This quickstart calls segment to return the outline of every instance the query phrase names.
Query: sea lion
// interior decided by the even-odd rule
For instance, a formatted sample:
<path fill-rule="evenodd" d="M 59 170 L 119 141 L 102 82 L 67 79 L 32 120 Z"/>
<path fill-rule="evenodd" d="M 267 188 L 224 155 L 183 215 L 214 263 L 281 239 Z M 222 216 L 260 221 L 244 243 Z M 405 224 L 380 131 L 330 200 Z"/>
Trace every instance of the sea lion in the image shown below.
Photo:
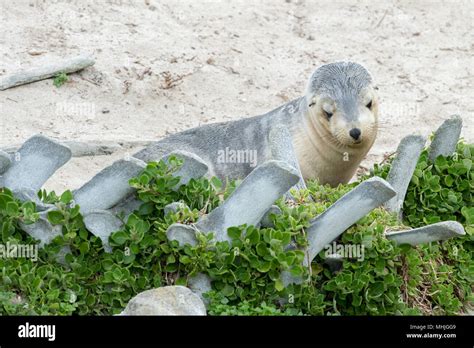
<path fill-rule="evenodd" d="M 210 165 L 210 174 L 215 175 L 221 179 L 244 179 L 255 166 L 273 158 L 269 138 L 270 131 L 277 125 L 281 125 L 288 129 L 295 155 L 304 179 L 318 179 L 320 183 L 334 185 L 348 182 L 375 141 L 378 125 L 378 101 L 371 75 L 362 65 L 352 62 L 336 62 L 320 66 L 310 77 L 305 95 L 289 102 L 263 115 L 232 121 L 205 125 L 174 134 L 163 139 L 137 153 L 133 156 L 148 162 L 158 160 L 167 153 L 177 150 L 183 150 L 194 153 Z"/>

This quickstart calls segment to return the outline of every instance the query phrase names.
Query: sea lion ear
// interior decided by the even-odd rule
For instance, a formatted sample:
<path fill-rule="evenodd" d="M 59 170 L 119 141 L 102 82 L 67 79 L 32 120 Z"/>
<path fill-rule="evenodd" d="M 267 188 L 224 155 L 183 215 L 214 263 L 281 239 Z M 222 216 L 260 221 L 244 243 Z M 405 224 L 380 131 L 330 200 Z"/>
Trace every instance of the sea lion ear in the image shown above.
<path fill-rule="evenodd" d="M 374 86 L 373 89 L 378 91 L 379 89 L 379 87 L 378 86 Z"/>

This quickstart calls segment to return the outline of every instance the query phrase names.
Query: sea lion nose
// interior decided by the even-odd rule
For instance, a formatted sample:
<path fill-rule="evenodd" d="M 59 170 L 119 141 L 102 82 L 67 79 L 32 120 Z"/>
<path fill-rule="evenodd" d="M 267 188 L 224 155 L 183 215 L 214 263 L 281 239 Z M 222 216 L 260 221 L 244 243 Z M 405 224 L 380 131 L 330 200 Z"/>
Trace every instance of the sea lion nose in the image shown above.
<path fill-rule="evenodd" d="M 351 129 L 349 133 L 351 137 L 355 140 L 358 140 L 360 138 L 361 132 L 359 128 L 354 128 L 352 129 Z"/>

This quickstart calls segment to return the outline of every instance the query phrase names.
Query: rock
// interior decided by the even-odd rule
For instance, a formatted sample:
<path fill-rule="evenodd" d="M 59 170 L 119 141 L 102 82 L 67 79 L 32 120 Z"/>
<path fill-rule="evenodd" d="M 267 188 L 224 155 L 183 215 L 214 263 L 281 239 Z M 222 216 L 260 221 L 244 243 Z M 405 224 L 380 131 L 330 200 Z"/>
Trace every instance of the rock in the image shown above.
<path fill-rule="evenodd" d="M 202 300 L 188 288 L 181 286 L 167 286 L 145 291 L 137 295 L 131 299 L 124 310 L 120 315 L 149 315 L 176 316 L 180 315 L 185 316 L 206 316 L 206 309 Z"/>
<path fill-rule="evenodd" d="M 298 171 L 284 162 L 271 160 L 258 166 L 248 175 L 223 204 L 215 209 L 209 214 L 197 222 L 195 226 L 200 232 L 215 232 L 215 239 L 218 241 L 230 241 L 227 232 L 228 227 L 244 225 L 257 225 L 274 202 L 299 181 Z M 249 209 L 250 201 L 253 206 Z"/>
<path fill-rule="evenodd" d="M 393 162 L 389 173 L 387 179 L 389 183 L 397 193 L 395 197 L 386 202 L 383 206 L 389 211 L 395 213 L 401 218 L 401 211 L 406 193 L 408 187 L 416 167 L 420 155 L 424 147 L 426 141 L 424 137 L 411 135 L 402 139 L 397 149 L 397 155 Z"/>
<path fill-rule="evenodd" d="M 4 173 L 9 167 L 11 164 L 11 159 L 10 155 L 5 152 L 0 150 L 0 175 Z"/>
<path fill-rule="evenodd" d="M 210 277 L 202 273 L 200 273 L 195 276 L 190 278 L 188 281 L 188 286 L 193 292 L 199 296 L 206 306 L 206 308 L 209 303 L 209 300 L 205 298 L 204 297 L 203 295 L 208 292 L 212 290 L 211 279 Z"/>
<path fill-rule="evenodd" d="M 182 185 L 186 185 L 191 179 L 196 179 L 204 176 L 208 171 L 208 165 L 198 156 L 192 153 L 186 151 L 178 150 L 179 151 L 174 151 L 166 155 L 162 158 L 165 163 L 169 163 L 168 162 L 169 157 L 175 156 L 184 160 L 183 165 L 172 176 L 180 176 L 180 182 L 176 185 L 176 189 L 177 188 Z"/>
<path fill-rule="evenodd" d="M 277 206 L 276 205 L 272 205 L 267 211 L 263 217 L 260 223 L 260 226 L 264 228 L 273 228 L 274 226 L 274 224 L 271 218 L 271 216 L 272 214 L 277 215 L 283 214 L 282 213 L 281 209 Z"/>
<path fill-rule="evenodd" d="M 95 210 L 105 210 L 111 208 L 119 203 L 135 191 L 129 184 L 129 180 L 139 174 L 146 166 L 144 162 L 132 157 L 130 159 L 117 161 L 100 172 L 84 185 L 73 193 L 76 204 L 80 205 L 81 211 L 83 215 Z"/>
<path fill-rule="evenodd" d="M 429 154 L 429 158 L 433 163 L 438 156 L 450 156 L 456 151 L 456 147 L 461 133 L 462 125 L 462 118 L 458 115 L 454 115 L 449 119 L 443 122 L 443 123 L 436 131 L 433 139 L 430 146 Z"/>
<path fill-rule="evenodd" d="M 122 221 L 112 213 L 109 211 L 100 210 L 96 210 L 91 212 L 84 216 L 84 223 L 87 229 L 93 234 L 101 239 L 106 252 L 111 252 L 112 250 L 109 243 L 109 237 L 112 233 L 117 231 L 121 229 L 123 225 Z"/>
<path fill-rule="evenodd" d="M 50 177 L 63 165 L 71 158 L 71 151 L 66 147 L 48 138 L 41 135 L 35 135 L 26 141 L 12 158 L 11 164 L 0 180 L 0 187 L 3 186 L 13 190 L 19 190 L 27 188 L 37 192 Z"/>
<path fill-rule="evenodd" d="M 390 232 L 386 233 L 386 238 L 393 240 L 398 244 L 409 244 L 413 246 L 426 243 L 443 240 L 464 235 L 465 235 L 464 226 L 455 221 L 445 221 L 410 230 Z"/>
<path fill-rule="evenodd" d="M 326 245 L 334 240 L 352 225 L 371 211 L 381 205 L 389 199 L 395 196 L 396 193 L 389 183 L 382 179 L 377 177 L 373 177 L 360 184 L 342 197 L 324 212 L 311 221 L 311 226 L 307 229 L 308 243 L 308 255 L 303 263 L 307 266 L 314 258 Z"/>
<path fill-rule="evenodd" d="M 176 213 L 181 210 L 183 210 L 188 207 L 187 206 L 185 203 L 179 202 L 174 202 L 169 204 L 164 207 L 164 214 L 165 216 L 171 213 Z"/>
<path fill-rule="evenodd" d="M 195 235 L 197 230 L 191 226 L 178 223 L 170 225 L 166 232 L 167 238 L 171 241 L 175 240 L 178 241 L 179 245 L 184 245 L 188 244 L 192 246 L 196 246 L 198 242 Z"/>

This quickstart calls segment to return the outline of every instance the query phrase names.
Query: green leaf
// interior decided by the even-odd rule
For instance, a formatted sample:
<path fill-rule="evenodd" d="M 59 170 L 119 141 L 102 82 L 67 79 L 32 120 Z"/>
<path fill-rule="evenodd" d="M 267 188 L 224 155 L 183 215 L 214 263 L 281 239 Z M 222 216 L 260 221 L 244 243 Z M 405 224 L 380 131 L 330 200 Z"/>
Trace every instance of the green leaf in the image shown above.
<path fill-rule="evenodd" d="M 47 217 L 49 221 L 51 224 L 56 225 L 60 224 L 64 222 L 64 217 L 61 211 L 51 211 L 49 213 L 48 211 Z"/>
<path fill-rule="evenodd" d="M 229 237 L 233 240 L 239 240 L 242 234 L 242 229 L 238 227 L 230 227 L 227 232 L 228 232 Z"/>
<path fill-rule="evenodd" d="M 90 249 L 89 242 L 85 241 L 80 244 L 79 249 L 82 254 L 86 254 Z"/>
<path fill-rule="evenodd" d="M 62 203 L 66 204 L 73 200 L 73 195 L 71 191 L 69 190 L 67 190 L 61 195 L 60 200 Z"/>
<path fill-rule="evenodd" d="M 114 233 L 113 233 L 110 237 L 115 244 L 118 245 L 123 245 L 129 238 L 129 237 L 126 232 L 122 231 L 118 231 Z"/>
<path fill-rule="evenodd" d="M 283 290 L 285 288 L 283 283 L 281 279 L 277 279 L 275 282 L 275 289 L 279 292 Z"/>

